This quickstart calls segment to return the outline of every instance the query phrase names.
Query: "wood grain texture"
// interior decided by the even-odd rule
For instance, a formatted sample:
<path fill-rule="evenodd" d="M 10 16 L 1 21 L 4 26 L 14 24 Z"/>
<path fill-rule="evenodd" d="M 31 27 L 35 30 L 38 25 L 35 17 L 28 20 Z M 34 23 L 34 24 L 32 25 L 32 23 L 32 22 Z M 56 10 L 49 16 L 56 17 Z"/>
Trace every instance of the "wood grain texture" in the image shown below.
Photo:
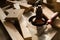
<path fill-rule="evenodd" d="M 18 31 L 12 23 L 3 21 L 4 20 L 6 16 L 2 10 L 1 8 L 0 11 L 1 11 L 0 14 L 1 14 L 0 19 L 4 26 L 7 31 L 12 39 L 13 40 L 24 40 Z"/>
<path fill-rule="evenodd" d="M 8 20 L 13 19 L 11 20 L 15 19 L 18 19 L 19 20 L 23 14 L 25 10 L 26 9 L 16 9 L 12 10 L 7 10 L 9 14 L 7 15 L 6 20 Z"/>
<path fill-rule="evenodd" d="M 3 24 L 5 28 L 9 34 L 12 39 L 13 40 L 24 40 L 18 31 L 13 24 L 8 22 L 4 22 Z"/>
<path fill-rule="evenodd" d="M 43 9 L 43 13 L 45 16 L 46 17 L 48 18 L 46 19 L 52 19 L 58 15 L 57 11 L 56 13 L 55 13 L 47 7 L 45 6 L 41 9 Z"/>
<path fill-rule="evenodd" d="M 28 28 L 27 29 L 27 24 L 26 19 L 21 19 L 23 20 L 19 20 L 21 21 L 19 22 L 21 26 L 20 27 L 22 31 L 23 36 L 25 40 L 32 40 L 32 36 Z"/>
<path fill-rule="evenodd" d="M 21 6 L 19 7 L 25 9 L 25 13 L 31 11 L 35 10 L 33 9 L 32 5 L 25 3 L 20 2 L 22 1 L 9 1 L 15 4 L 13 5 L 18 4 Z M 14 7 L 15 7 L 15 6 L 14 5 Z"/>

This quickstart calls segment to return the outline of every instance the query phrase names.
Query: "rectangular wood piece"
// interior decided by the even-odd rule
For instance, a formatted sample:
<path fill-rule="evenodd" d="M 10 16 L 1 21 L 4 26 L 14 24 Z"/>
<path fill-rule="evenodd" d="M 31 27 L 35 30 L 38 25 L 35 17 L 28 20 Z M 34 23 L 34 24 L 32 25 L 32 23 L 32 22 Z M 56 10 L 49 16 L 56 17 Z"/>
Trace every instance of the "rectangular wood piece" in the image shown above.
<path fill-rule="evenodd" d="M 22 33 L 25 40 L 32 40 L 32 36 L 28 28 L 27 27 L 26 19 L 22 18 L 23 19 L 19 21 L 21 30 L 22 30 Z"/>
<path fill-rule="evenodd" d="M 24 40 L 16 28 L 15 27 L 13 24 L 9 22 L 5 22 L 4 18 L 5 19 L 5 17 L 6 15 L 4 14 L 4 12 L 2 11 L 2 9 L 0 9 L 1 11 L 0 14 L 3 16 L 0 16 L 0 19 L 3 24 L 9 35 L 10 35 L 10 37 L 12 38 L 12 40 Z M 2 14 L 1 13 L 2 13 Z M 4 21 L 3 20 L 4 20 Z"/>
<path fill-rule="evenodd" d="M 44 14 L 46 18 L 47 16 L 47 19 L 52 19 L 58 15 L 57 11 L 56 13 L 55 13 L 47 7 L 45 5 L 42 9 L 43 10 L 43 14 Z"/>
<path fill-rule="evenodd" d="M 25 10 L 26 9 L 15 9 L 13 10 L 7 10 L 8 14 L 9 13 L 6 18 L 6 20 L 9 20 L 18 19 L 18 21 L 23 14 Z"/>

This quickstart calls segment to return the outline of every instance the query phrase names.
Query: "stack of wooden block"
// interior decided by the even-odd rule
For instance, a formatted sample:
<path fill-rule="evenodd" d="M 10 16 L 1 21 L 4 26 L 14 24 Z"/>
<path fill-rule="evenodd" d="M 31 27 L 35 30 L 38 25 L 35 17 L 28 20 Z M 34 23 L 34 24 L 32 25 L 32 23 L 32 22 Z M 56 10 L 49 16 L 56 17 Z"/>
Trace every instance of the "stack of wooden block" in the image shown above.
<path fill-rule="evenodd" d="M 15 9 L 13 8 L 6 9 L 7 7 L 5 7 L 1 9 L 0 7 L 0 20 L 2 22 L 3 25 L 6 30 L 10 36 L 12 40 L 32 40 L 32 36 L 28 28 L 26 27 L 26 22 L 24 21 L 22 22 L 21 18 L 23 14 L 25 11 L 27 12 L 30 11 L 31 8 L 32 6 L 25 3 L 24 4 L 23 3 L 16 6 L 16 4 L 18 4 L 17 2 L 16 4 L 13 4 L 15 8 Z M 17 6 L 20 7 L 21 4 L 21 8 L 17 8 Z M 6 16 L 5 12 L 8 13 Z M 18 27 L 16 28 L 16 24 Z M 4 11 L 2 9 L 5 9 Z M 6 11 L 4 12 L 4 11 Z M 18 30 L 19 29 L 19 31 Z M 20 30 L 20 29 L 22 29 Z M 13 2 L 12 2 L 13 3 Z M 16 6 L 16 7 L 15 6 Z M 27 10 L 27 11 L 26 10 Z M 24 19 L 25 20 L 25 19 Z M 19 32 L 20 31 L 20 32 Z"/>
<path fill-rule="evenodd" d="M 27 13 L 28 12 L 33 11 L 33 9 L 32 5 L 26 4 L 28 3 L 23 3 L 15 1 L 9 1 L 13 3 L 14 8 L 11 8 L 7 9 L 3 8 L 4 10 L 3 11 L 0 7 L 0 20 L 2 23 L 5 29 L 8 33 L 12 40 L 38 40 L 37 35 L 36 37 L 37 33 L 38 35 L 37 28 L 35 25 L 33 28 L 33 25 L 29 23 L 29 25 L 27 21 L 28 21 L 28 20 L 24 18 L 23 13 Z M 56 15 L 57 17 L 58 13 L 55 13 L 49 9 L 49 8 L 44 5 L 42 8 L 43 12 L 43 14 L 47 19 L 48 20 L 52 20 Z M 56 33 L 56 31 L 52 33 L 55 34 L 53 35 L 52 36 L 50 39 L 54 36 L 56 34 L 53 33 Z M 8 13 L 6 16 L 5 12 Z M 27 27 L 28 26 L 30 27 Z M 49 27 L 49 26 L 48 25 L 48 27 Z M 32 32 L 32 33 L 31 34 L 31 32 Z M 36 35 L 33 35 L 34 34 Z M 50 34 L 49 35 L 50 37 Z M 33 39 L 33 37 L 34 37 L 34 38 Z"/>

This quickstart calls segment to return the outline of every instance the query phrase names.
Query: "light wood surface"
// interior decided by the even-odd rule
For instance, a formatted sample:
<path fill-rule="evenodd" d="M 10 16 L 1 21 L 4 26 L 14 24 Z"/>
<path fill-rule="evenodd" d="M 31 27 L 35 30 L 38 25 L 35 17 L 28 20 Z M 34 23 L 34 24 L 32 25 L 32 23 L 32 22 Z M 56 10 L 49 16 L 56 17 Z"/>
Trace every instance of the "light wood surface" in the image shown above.
<path fill-rule="evenodd" d="M 20 23 L 20 27 L 24 38 L 26 40 L 32 40 L 32 36 L 28 28 L 27 29 L 27 24 L 26 19 L 22 18 L 19 22 Z"/>
<path fill-rule="evenodd" d="M 59 14 L 57 12 L 55 13 L 47 7 L 45 6 L 41 9 L 43 9 L 43 13 L 47 18 L 48 19 L 52 19 Z"/>
<path fill-rule="evenodd" d="M 20 1 L 9 1 L 13 3 L 14 3 L 14 8 L 15 6 L 15 4 L 19 4 L 21 6 L 19 7 L 25 9 L 25 13 L 29 11 L 33 11 L 33 9 L 32 5 L 25 3 L 24 3 Z M 17 6 L 16 5 L 16 7 L 17 7 Z"/>
<path fill-rule="evenodd" d="M 6 20 L 9 19 L 18 19 L 19 20 L 23 14 L 25 10 L 26 9 L 15 9 L 13 10 L 7 10 L 9 14 L 7 15 Z"/>

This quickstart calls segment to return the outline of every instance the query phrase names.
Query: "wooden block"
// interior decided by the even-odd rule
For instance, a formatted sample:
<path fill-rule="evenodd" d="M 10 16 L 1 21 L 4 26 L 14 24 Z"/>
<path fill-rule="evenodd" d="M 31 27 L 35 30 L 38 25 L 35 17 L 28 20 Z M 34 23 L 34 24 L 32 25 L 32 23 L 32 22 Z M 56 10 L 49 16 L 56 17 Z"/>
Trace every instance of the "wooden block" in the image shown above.
<path fill-rule="evenodd" d="M 3 24 L 5 28 L 9 34 L 12 39 L 13 40 L 24 40 L 18 31 L 12 23 L 8 22 L 4 22 Z"/>
<path fill-rule="evenodd" d="M 15 4 L 13 5 L 18 4 L 19 4 L 21 8 L 25 9 L 25 13 L 31 11 L 33 11 L 34 10 L 32 6 L 32 5 L 25 3 L 20 2 L 22 1 L 9 1 Z"/>
<path fill-rule="evenodd" d="M 43 10 L 43 14 L 44 14 L 46 18 L 47 16 L 47 19 L 51 19 L 55 18 L 58 14 L 57 12 L 55 13 L 47 7 L 45 5 L 42 9 Z"/>
<path fill-rule="evenodd" d="M 29 8 L 28 9 L 33 6 L 26 3 L 23 3 L 19 1 L 8 1 L 13 3 L 16 4 L 21 4 L 19 5 L 25 8 Z"/>
<path fill-rule="evenodd" d="M 8 16 L 9 13 L 14 13 L 12 11 L 15 9 L 12 8 L 4 10 Z"/>
<path fill-rule="evenodd" d="M 5 11 L 9 13 L 14 13 L 12 11 L 15 9 L 11 8 L 6 10 Z"/>
<path fill-rule="evenodd" d="M 12 40 L 8 33 L 5 29 L 3 24 L 2 23 L 0 19 L 0 40 Z"/>
<path fill-rule="evenodd" d="M 18 19 L 18 21 L 23 14 L 25 10 L 23 9 L 16 9 L 14 10 L 8 10 L 9 14 L 7 15 L 6 20 L 13 20 L 14 18 L 14 20 Z"/>
<path fill-rule="evenodd" d="M 28 28 L 27 27 L 26 19 L 21 19 L 19 22 L 21 26 L 20 26 L 23 36 L 25 40 L 32 40 L 32 36 Z"/>
<path fill-rule="evenodd" d="M 4 26 L 7 31 L 12 39 L 13 40 L 24 40 L 21 35 L 20 35 L 18 31 L 12 23 L 3 21 L 4 20 L 6 16 L 2 10 L 3 9 L 0 9 L 1 13 L 0 11 L 1 16 L 0 14 L 0 19 Z"/>
<path fill-rule="evenodd" d="M 17 4 L 14 4 L 14 8 L 16 9 L 20 9 L 20 7 L 19 3 L 15 3 Z"/>
<path fill-rule="evenodd" d="M 24 7 L 29 9 L 29 8 L 33 6 L 26 3 L 22 3 L 20 4 L 23 8 Z"/>
<path fill-rule="evenodd" d="M 25 12 L 33 11 L 32 5 L 30 5 L 26 3 L 19 3 L 21 8 L 25 9 Z"/>

